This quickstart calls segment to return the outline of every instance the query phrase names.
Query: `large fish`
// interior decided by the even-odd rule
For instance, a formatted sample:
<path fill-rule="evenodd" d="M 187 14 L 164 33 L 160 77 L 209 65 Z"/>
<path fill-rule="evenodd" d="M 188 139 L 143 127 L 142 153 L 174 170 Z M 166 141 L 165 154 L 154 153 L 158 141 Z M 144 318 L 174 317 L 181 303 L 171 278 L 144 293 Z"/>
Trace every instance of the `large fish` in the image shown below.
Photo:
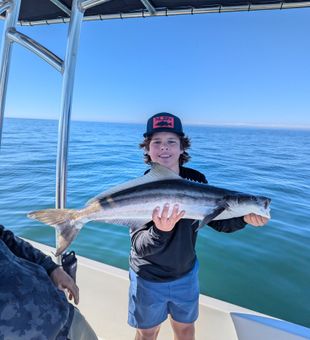
<path fill-rule="evenodd" d="M 178 203 L 180 211 L 185 210 L 184 218 L 200 221 L 199 228 L 213 220 L 227 219 L 253 213 L 270 218 L 270 199 L 262 196 L 256 196 L 228 190 L 187 180 L 182 178 L 171 170 L 158 164 L 154 163 L 150 171 L 145 175 L 115 187 L 97 196 L 89 201 L 84 208 L 79 210 L 67 209 L 48 209 L 29 213 L 28 217 L 35 219 L 54 227 L 58 230 L 58 247 L 56 253 L 56 257 L 67 249 L 82 227 L 89 221 L 101 221 L 114 224 L 124 225 L 134 229 L 140 228 L 152 219 L 152 212 L 155 207 L 168 203 L 172 206 Z"/>

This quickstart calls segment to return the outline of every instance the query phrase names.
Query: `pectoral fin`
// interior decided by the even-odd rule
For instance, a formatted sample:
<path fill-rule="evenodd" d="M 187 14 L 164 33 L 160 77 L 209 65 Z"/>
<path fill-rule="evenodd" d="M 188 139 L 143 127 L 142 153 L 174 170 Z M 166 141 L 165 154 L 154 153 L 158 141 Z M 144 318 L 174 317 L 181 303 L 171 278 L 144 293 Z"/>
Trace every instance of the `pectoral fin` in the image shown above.
<path fill-rule="evenodd" d="M 213 219 L 219 215 L 227 208 L 227 204 L 223 204 L 223 205 L 216 207 L 210 214 L 206 215 L 203 219 L 199 224 L 197 229 L 195 230 L 197 231 L 205 225 L 212 221 Z"/>

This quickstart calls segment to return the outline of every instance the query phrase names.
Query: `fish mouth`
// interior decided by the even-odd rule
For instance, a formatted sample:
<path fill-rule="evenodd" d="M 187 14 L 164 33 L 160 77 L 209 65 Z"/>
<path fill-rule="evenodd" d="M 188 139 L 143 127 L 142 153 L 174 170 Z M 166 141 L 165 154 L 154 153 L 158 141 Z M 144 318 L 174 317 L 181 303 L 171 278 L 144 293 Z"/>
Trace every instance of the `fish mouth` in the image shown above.
<path fill-rule="evenodd" d="M 270 212 L 270 208 L 268 208 L 263 211 L 262 212 L 262 216 L 263 216 L 269 219 L 271 218 Z"/>

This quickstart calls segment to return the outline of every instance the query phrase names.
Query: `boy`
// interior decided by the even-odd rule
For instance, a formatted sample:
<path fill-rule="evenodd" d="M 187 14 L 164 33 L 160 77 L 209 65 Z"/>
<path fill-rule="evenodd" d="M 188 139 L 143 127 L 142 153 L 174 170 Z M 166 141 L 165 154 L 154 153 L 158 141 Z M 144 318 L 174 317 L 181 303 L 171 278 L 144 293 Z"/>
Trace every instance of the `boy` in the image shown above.
<path fill-rule="evenodd" d="M 198 224 L 188 219 L 182 219 L 186 211 L 180 211 L 177 205 L 170 207 L 167 203 L 162 207 L 155 207 L 152 216 L 152 221 L 141 229 L 129 232 L 131 239 L 129 304 L 128 323 L 137 329 L 135 340 L 152 340 L 157 338 L 161 323 L 167 319 L 169 313 L 171 317 L 170 320 L 176 340 L 193 340 L 195 336 L 194 322 L 198 319 L 199 294 L 198 271 L 198 263 L 195 251 L 195 246 L 197 235 L 196 229 Z M 139 146 L 145 150 L 145 163 L 156 162 L 170 169 L 186 179 L 207 183 L 205 176 L 201 173 L 193 169 L 183 167 L 190 157 L 186 150 L 190 148 L 190 139 L 184 135 L 181 121 L 178 117 L 169 113 L 157 113 L 148 120 L 144 140 Z M 257 215 L 251 214 L 243 217 L 226 220 L 211 221 L 208 225 L 218 231 L 231 232 L 244 228 L 247 223 L 257 226 L 261 226 L 267 223 L 267 219 Z"/>

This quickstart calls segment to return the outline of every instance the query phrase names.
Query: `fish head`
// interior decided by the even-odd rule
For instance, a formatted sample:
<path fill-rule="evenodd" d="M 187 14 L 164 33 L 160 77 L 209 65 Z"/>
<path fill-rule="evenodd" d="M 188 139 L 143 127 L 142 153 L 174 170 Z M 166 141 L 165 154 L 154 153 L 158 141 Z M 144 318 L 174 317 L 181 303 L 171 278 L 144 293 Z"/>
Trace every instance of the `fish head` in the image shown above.
<path fill-rule="evenodd" d="M 241 194 L 233 195 L 227 197 L 227 203 L 229 210 L 234 211 L 236 215 L 243 216 L 252 213 L 265 217 L 269 219 L 271 218 L 270 213 L 270 207 L 271 199 L 264 196 L 258 196 L 245 194 Z"/>

